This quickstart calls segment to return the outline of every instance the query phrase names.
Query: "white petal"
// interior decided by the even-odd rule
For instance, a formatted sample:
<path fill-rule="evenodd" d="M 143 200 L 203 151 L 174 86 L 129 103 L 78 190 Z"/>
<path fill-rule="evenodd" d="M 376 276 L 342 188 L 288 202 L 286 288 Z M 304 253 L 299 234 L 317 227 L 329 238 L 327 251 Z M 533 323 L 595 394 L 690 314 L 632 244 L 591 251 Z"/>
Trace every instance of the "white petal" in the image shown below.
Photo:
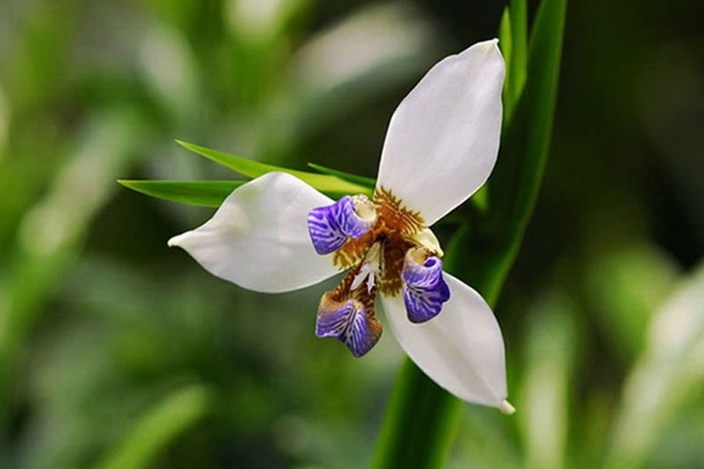
<path fill-rule="evenodd" d="M 497 156 L 502 118 L 501 94 L 505 72 L 504 62 L 495 40 L 475 44 L 458 55 L 449 56 L 434 66 L 402 102 L 392 116 L 382 153 L 377 185 L 390 190 L 403 201 L 408 208 L 420 212 L 428 227 L 469 197 L 485 182 L 494 166 Z"/>
<path fill-rule="evenodd" d="M 184 249 L 212 274 L 248 289 L 261 292 L 274 293 L 294 290 L 317 283 L 337 273 L 330 256 L 321 256 L 315 252 L 307 229 L 307 215 L 312 208 L 332 204 L 334 201 L 293 176 L 283 173 L 269 173 L 239 187 L 228 197 L 210 220 L 196 229 L 174 237 L 169 242 L 169 246 L 178 246 Z"/>
<path fill-rule="evenodd" d="M 445 280 L 450 288 L 451 296 L 438 316 L 422 324 L 411 323 L 408 319 L 403 300 L 400 295 L 392 298 L 381 297 L 387 320 L 399 344 L 420 369 L 440 386 L 462 399 L 470 402 L 497 407 L 507 413 L 511 408 L 506 399 L 506 378 L 503 340 L 499 326 L 490 308 L 478 293 L 451 275 L 444 273 Z"/>

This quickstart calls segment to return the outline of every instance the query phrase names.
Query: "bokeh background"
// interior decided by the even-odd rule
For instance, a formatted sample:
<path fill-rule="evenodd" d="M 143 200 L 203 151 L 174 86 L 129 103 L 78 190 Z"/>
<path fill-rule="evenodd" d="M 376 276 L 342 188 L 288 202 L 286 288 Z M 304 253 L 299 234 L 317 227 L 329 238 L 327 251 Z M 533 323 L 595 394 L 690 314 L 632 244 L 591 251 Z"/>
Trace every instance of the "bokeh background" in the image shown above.
<path fill-rule="evenodd" d="M 371 355 L 357 361 L 337 342 L 314 337 L 315 306 L 326 285 L 286 295 L 266 296 L 247 292 L 207 274 L 183 252 L 166 248 L 166 239 L 207 219 L 212 211 L 150 199 L 117 185 L 117 178 L 226 179 L 234 175 L 172 143 L 176 138 L 272 163 L 304 169 L 307 161 L 374 177 L 389 115 L 430 64 L 477 41 L 495 36 L 503 5 L 494 1 L 168 0 L 3 0 L 0 9 L 0 468 L 127 468 L 140 467 L 355 468 L 367 466 L 402 353 L 388 333 Z M 447 467 L 603 467 L 704 468 L 704 71 L 704 4 L 698 0 L 596 0 L 569 4 L 553 146 L 536 212 L 496 312 L 506 338 L 510 394 L 519 411 L 513 418 L 476 406 L 463 407 Z"/>

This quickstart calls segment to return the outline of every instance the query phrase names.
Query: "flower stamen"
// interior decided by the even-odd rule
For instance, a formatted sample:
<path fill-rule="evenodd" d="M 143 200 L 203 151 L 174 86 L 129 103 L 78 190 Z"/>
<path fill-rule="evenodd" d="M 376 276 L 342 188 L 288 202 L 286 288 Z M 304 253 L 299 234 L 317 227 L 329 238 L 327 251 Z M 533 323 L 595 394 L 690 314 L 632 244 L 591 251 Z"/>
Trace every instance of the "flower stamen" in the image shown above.
<path fill-rule="evenodd" d="M 355 277 L 351 285 L 351 290 L 355 290 L 366 280 L 368 293 L 376 286 L 375 275 L 379 274 L 381 270 L 381 263 L 382 259 L 381 254 L 381 245 L 377 242 L 372 245 L 367 252 L 364 260 L 361 265 L 359 272 Z"/>

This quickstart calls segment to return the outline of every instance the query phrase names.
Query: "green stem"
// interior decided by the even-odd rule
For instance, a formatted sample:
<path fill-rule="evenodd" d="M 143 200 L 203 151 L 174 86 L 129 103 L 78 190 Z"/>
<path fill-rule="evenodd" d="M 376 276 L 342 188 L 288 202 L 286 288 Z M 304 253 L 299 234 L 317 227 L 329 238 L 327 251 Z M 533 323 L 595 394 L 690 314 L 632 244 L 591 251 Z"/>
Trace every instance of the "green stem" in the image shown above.
<path fill-rule="evenodd" d="M 378 441 L 373 464 L 374 468 L 402 468 L 440 467 L 451 441 L 461 402 L 438 386 L 413 364 L 409 359 L 405 359 L 396 381 Z"/>

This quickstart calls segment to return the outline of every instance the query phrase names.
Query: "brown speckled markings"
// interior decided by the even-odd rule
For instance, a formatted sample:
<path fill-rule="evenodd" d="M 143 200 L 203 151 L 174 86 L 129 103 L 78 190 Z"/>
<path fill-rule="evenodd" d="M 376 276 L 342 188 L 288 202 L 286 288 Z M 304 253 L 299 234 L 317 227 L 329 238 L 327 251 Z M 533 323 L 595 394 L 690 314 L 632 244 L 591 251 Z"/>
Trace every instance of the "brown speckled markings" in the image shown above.
<path fill-rule="evenodd" d="M 337 287 L 333 290 L 326 292 L 321 299 L 318 310 L 318 314 L 324 314 L 329 311 L 336 311 L 345 303 L 351 299 L 360 303 L 363 307 L 368 325 L 375 342 L 378 340 L 382 332 L 382 325 L 376 320 L 375 309 L 376 286 L 370 290 L 368 290 L 365 283 L 353 291 L 351 291 L 351 285 L 354 279 L 359 272 L 361 265 L 350 270 Z"/>
<path fill-rule="evenodd" d="M 342 270 L 358 265 L 363 261 L 367 251 L 376 239 L 379 220 L 376 225 L 360 238 L 354 239 L 350 238 L 344 245 L 333 254 L 333 263 Z"/>
<path fill-rule="evenodd" d="M 382 187 L 376 190 L 373 199 L 378 208 L 379 216 L 390 229 L 398 232 L 404 235 L 412 235 L 420 231 L 424 224 L 424 222 L 419 212 L 410 210 L 402 205 L 401 201 L 389 190 Z"/>
<path fill-rule="evenodd" d="M 402 281 L 401 274 L 404 263 L 405 254 L 414 244 L 410 242 L 397 233 L 392 233 L 382 240 L 383 245 L 382 256 L 383 260 L 379 284 L 379 290 L 384 294 L 388 296 L 396 296 L 401 292 L 402 286 Z"/>
<path fill-rule="evenodd" d="M 376 242 L 381 243 L 381 271 L 378 277 L 378 288 L 383 294 L 394 296 L 400 293 L 402 286 L 401 273 L 406 252 L 416 244 L 408 239 L 423 228 L 423 220 L 418 212 L 412 211 L 403 206 L 401 201 L 390 191 L 382 187 L 376 190 L 373 201 L 377 209 L 378 217 L 374 226 L 364 235 L 357 239 L 349 239 L 333 256 L 333 263 L 342 270 L 360 265 L 364 260 L 368 250 Z"/>

